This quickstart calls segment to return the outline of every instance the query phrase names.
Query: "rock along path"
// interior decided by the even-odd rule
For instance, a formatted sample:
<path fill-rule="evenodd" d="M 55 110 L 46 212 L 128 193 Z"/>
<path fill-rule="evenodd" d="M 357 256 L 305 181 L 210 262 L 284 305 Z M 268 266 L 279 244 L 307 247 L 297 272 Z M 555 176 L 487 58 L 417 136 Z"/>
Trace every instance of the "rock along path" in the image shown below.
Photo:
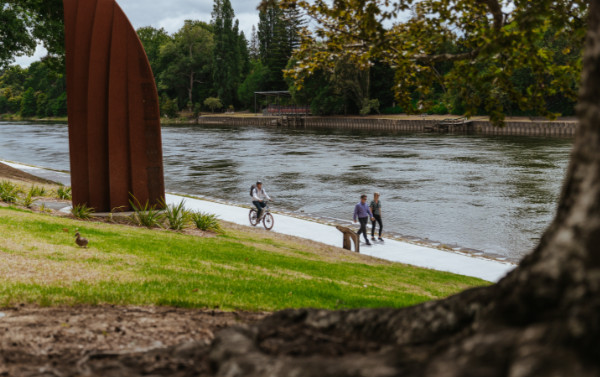
<path fill-rule="evenodd" d="M 431 269 L 480 278 L 492 282 L 496 282 L 517 266 L 511 263 L 451 252 L 394 240 L 387 240 L 383 243 L 377 243 L 372 247 L 361 245 L 361 254 L 387 260 Z M 288 235 L 295 236 L 338 247 L 342 247 L 342 234 L 333 226 L 319 223 L 282 214 L 274 213 L 275 223 L 272 231 Z M 166 199 L 168 204 L 178 204 L 184 199 L 186 209 L 214 214 L 222 220 L 242 225 L 249 225 L 247 208 L 199 199 L 189 198 L 171 194 L 167 194 Z M 68 174 L 52 171 L 11 162 L 1 161 L 5 164 L 24 171 L 28 173 L 68 184 L 70 178 Z"/>

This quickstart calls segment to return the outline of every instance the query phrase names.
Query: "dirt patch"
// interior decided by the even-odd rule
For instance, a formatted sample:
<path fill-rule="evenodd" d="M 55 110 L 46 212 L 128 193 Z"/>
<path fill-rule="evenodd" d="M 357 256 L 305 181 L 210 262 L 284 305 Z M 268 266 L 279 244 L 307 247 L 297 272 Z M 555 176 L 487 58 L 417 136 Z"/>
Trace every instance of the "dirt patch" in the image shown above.
<path fill-rule="evenodd" d="M 14 180 L 22 182 L 49 185 L 57 185 L 57 183 L 27 173 L 4 164 L 0 162 L 0 179 L 5 179 Z"/>
<path fill-rule="evenodd" d="M 205 355 L 216 331 L 224 328 L 242 324 L 252 324 L 266 317 L 268 313 L 224 312 L 212 310 L 193 310 L 159 307 L 119 307 L 113 306 L 89 307 L 42 308 L 22 306 L 15 308 L 0 309 L 0 376 L 74 376 L 89 375 L 120 376 L 157 373 L 163 375 L 180 376 L 184 368 L 186 375 L 205 375 L 209 369 L 205 356 L 198 358 L 194 354 Z M 137 369 L 137 373 L 129 375 L 128 368 Z M 118 370 L 112 369 L 116 364 L 120 365 Z"/>

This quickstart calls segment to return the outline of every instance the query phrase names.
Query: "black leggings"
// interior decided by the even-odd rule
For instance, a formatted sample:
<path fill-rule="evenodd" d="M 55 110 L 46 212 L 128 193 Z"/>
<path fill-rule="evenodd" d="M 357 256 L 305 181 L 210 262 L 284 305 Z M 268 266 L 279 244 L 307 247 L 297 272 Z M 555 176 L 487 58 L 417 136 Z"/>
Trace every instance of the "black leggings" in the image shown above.
<path fill-rule="evenodd" d="M 375 221 L 372 221 L 372 227 L 371 231 L 372 237 L 374 237 L 376 224 L 379 223 L 379 238 L 381 238 L 383 228 L 381 215 L 374 214 Z"/>

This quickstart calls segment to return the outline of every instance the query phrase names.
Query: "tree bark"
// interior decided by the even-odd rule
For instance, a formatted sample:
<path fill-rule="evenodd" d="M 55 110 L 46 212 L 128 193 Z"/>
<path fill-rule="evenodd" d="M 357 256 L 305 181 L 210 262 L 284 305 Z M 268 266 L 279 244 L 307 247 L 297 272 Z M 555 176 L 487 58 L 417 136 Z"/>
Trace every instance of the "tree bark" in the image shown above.
<path fill-rule="evenodd" d="M 196 349 L 190 353 L 197 367 L 207 366 L 200 375 L 253 377 L 284 376 L 305 377 L 362 376 L 369 377 L 402 376 L 434 377 L 548 376 L 583 377 L 600 375 L 600 0 L 592 0 L 582 86 L 578 111 L 580 125 L 556 216 L 534 251 L 521 262 L 520 266 L 495 285 L 469 290 L 449 298 L 404 309 L 370 309 L 343 311 L 290 310 L 277 313 L 254 326 L 230 328 L 220 333 L 210 347 Z M 127 371 L 127 375 L 142 375 L 148 371 L 136 361 L 119 356 L 119 363 L 110 365 Z M 199 375 L 192 368 L 188 370 L 153 370 L 153 375 Z M 89 364 L 77 363 L 93 371 L 100 371 Z M 167 358 L 174 350 L 158 352 Z"/>
<path fill-rule="evenodd" d="M 447 299 L 401 310 L 357 310 L 338 312 L 311 310 L 297 310 L 281 312 L 250 328 L 229 329 L 220 334 L 212 346 L 210 358 L 214 374 L 220 376 L 511 376 L 600 376 L 600 0 L 593 0 L 591 4 L 588 36 L 584 61 L 584 71 L 578 113 L 580 124 L 566 180 L 555 219 L 533 252 L 522 261 L 521 265 L 496 285 L 467 291 Z"/>

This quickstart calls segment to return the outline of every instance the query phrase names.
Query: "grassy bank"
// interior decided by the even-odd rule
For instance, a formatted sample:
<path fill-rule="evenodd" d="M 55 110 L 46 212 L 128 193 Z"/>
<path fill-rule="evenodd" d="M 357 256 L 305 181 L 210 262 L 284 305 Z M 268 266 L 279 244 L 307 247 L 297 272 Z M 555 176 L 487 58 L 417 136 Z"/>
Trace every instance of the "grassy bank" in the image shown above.
<path fill-rule="evenodd" d="M 201 236 L 112 224 L 85 222 L 7 207 L 0 207 L 0 307 L 28 302 L 43 305 L 75 304 L 164 305 L 229 309 L 264 310 L 304 307 L 332 308 L 381 307 L 401 307 L 446 296 L 469 287 L 486 284 L 478 279 L 422 269 L 374 259 L 303 240 L 226 224 L 224 234 L 217 236 Z M 73 235 L 76 229 L 90 239 L 90 247 L 82 250 L 75 245 Z"/>

